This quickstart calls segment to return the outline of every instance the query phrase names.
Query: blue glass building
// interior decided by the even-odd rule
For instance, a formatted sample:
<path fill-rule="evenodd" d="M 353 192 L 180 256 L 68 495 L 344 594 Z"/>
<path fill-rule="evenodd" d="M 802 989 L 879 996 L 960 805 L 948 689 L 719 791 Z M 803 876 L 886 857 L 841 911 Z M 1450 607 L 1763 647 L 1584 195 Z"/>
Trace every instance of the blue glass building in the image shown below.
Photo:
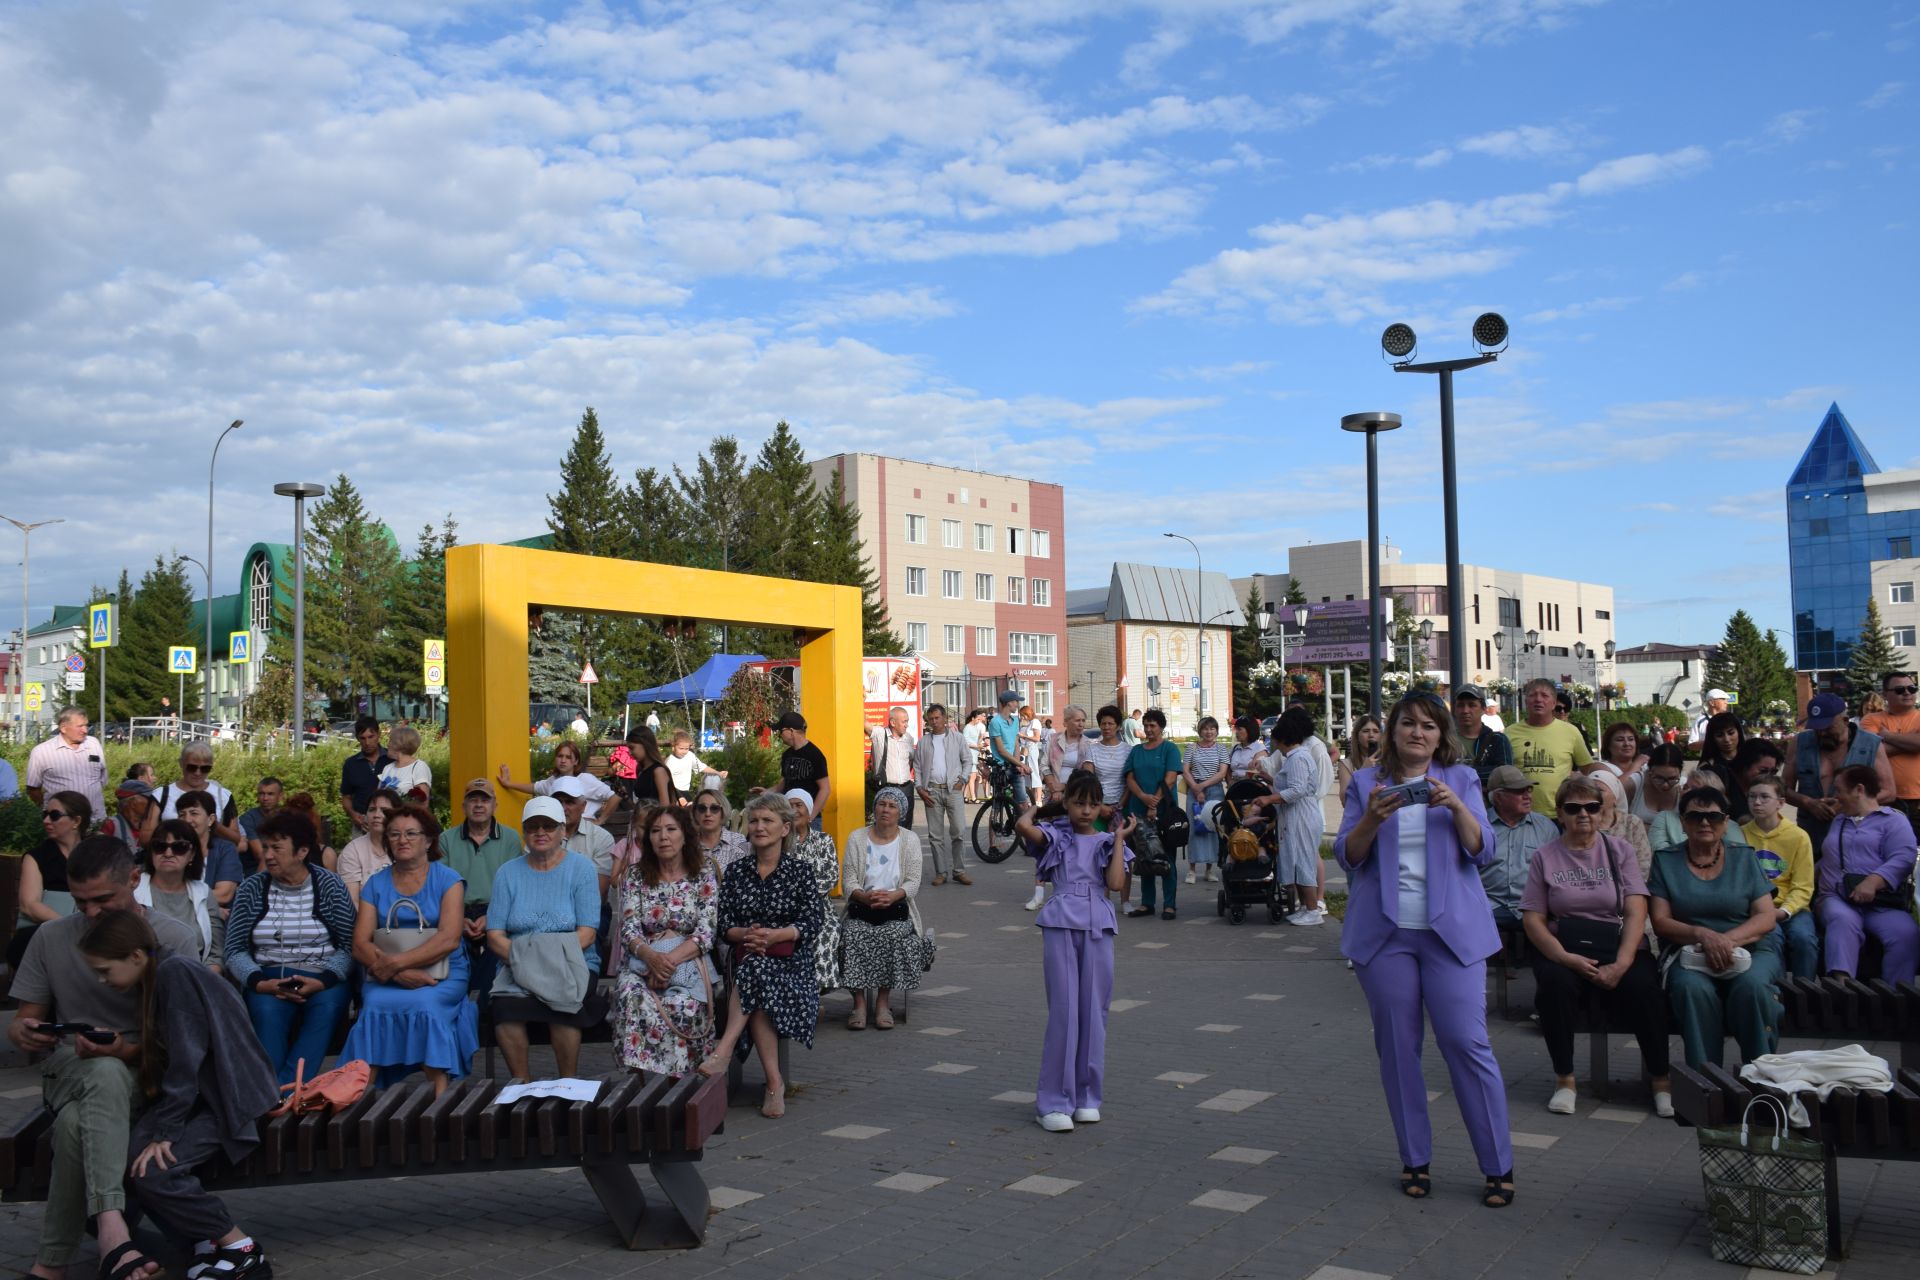
<path fill-rule="evenodd" d="M 1911 503 L 1915 472 L 1883 473 L 1835 403 L 1830 407 L 1788 481 L 1786 491 L 1796 667 L 1820 685 L 1819 673 L 1844 670 L 1859 637 L 1869 600 L 1877 596 L 1876 579 L 1885 581 L 1887 597 L 1879 600 L 1883 618 L 1896 629 L 1896 642 L 1912 643 L 1912 631 L 1901 619 L 1911 607 L 1911 581 L 1895 583 L 1888 578 L 1901 572 L 1900 561 L 1912 561 L 1914 542 L 1920 538 L 1920 506 Z"/>

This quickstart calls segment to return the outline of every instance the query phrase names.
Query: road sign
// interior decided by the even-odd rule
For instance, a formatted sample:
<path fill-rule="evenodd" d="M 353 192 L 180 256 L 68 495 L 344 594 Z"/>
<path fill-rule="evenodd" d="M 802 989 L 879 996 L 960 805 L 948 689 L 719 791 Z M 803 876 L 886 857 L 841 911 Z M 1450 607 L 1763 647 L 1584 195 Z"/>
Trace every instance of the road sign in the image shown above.
<path fill-rule="evenodd" d="M 251 633 L 247 631 L 233 631 L 229 637 L 229 664 L 248 664 L 251 660 Z"/>
<path fill-rule="evenodd" d="M 89 647 L 95 649 L 113 647 L 118 644 L 114 618 L 114 605 L 110 602 L 89 605 Z"/>
<path fill-rule="evenodd" d="M 65 661 L 65 670 L 70 673 L 82 673 L 86 670 L 87 662 L 85 657 L 76 653 L 68 657 Z"/>
<path fill-rule="evenodd" d="M 445 683 L 445 668 L 443 662 L 435 661 L 427 661 L 423 667 L 423 682 L 426 688 L 430 690 L 441 688 Z"/>
<path fill-rule="evenodd" d="M 197 673 L 197 649 L 191 646 L 170 646 L 167 670 L 169 674 L 190 675 Z"/>
<path fill-rule="evenodd" d="M 423 661 L 430 663 L 444 663 L 446 659 L 446 643 L 443 638 L 439 639 L 430 638 L 423 641 Z"/>
<path fill-rule="evenodd" d="M 80 691 L 86 688 L 86 676 L 84 671 L 74 671 L 70 670 L 63 673 L 64 687 L 70 691 Z"/>
<path fill-rule="evenodd" d="M 600 683 L 598 677 L 589 661 L 584 666 L 578 679 L 579 683 L 590 685 Z"/>
<path fill-rule="evenodd" d="M 41 711 L 44 700 L 44 689 L 42 684 L 30 682 L 26 684 L 24 693 L 26 710 L 31 713 Z"/>

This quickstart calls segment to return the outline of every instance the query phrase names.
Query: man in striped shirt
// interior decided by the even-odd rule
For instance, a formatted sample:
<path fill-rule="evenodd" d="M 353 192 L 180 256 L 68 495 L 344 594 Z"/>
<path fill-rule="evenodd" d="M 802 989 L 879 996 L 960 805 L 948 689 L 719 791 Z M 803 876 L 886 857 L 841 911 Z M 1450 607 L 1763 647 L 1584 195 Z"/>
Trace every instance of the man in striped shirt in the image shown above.
<path fill-rule="evenodd" d="M 69 790 L 87 796 L 96 820 L 107 813 L 104 792 L 106 769 L 103 750 L 98 740 L 90 736 L 87 713 L 76 706 L 66 706 L 58 712 L 56 735 L 34 747 L 29 756 L 26 783 L 30 797 L 37 806 L 42 803 L 46 794 Z"/>

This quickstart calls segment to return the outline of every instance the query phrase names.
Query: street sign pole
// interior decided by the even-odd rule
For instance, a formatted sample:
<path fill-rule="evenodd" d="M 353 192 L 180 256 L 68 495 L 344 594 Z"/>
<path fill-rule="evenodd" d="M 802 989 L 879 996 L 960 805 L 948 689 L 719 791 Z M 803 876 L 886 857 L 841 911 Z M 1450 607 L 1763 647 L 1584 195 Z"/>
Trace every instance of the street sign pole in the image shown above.
<path fill-rule="evenodd" d="M 101 732 L 105 733 L 106 701 L 106 670 L 107 654 L 104 648 L 99 651 L 100 659 L 99 719 L 95 727 Z"/>

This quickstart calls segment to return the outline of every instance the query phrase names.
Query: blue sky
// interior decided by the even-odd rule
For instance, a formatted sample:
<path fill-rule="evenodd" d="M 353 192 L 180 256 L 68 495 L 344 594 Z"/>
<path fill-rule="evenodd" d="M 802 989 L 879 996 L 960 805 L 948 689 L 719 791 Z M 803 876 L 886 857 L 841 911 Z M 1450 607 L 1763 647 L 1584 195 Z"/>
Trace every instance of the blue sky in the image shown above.
<path fill-rule="evenodd" d="M 557 460 L 583 405 L 597 406 L 621 469 L 686 462 L 717 431 L 756 443 L 785 417 L 816 455 L 856 448 L 1035 476 L 1067 486 L 1069 585 L 1103 584 L 1112 558 L 1166 561 L 1164 529 L 1197 537 L 1212 569 L 1276 570 L 1289 544 L 1364 533 L 1358 443 L 1336 430 L 1342 412 L 1394 408 L 1409 426 L 1384 442 L 1387 533 L 1415 559 L 1441 559 L 1435 386 L 1386 369 L 1376 335 L 1392 319 L 1414 324 L 1426 358 L 1466 353 L 1470 317 L 1497 308 L 1513 322 L 1508 354 L 1459 380 L 1464 554 L 1476 562 L 1613 583 L 1622 642 L 1713 639 L 1736 606 L 1786 630 L 1783 482 L 1832 399 L 1886 467 L 1920 465 L 1909 349 L 1919 14 L 1899 3 L 1720 6 L 1646 0 L 1320 0 L 783 5 L 303 3 L 128 5 L 44 2 L 0 12 L 0 413 L 9 441 L 0 512 L 68 521 L 34 538 L 35 601 L 79 601 L 88 585 L 170 549 L 204 550 L 206 452 L 228 419 L 248 421 L 221 451 L 216 572 L 226 590 L 244 546 L 291 523 L 271 483 L 349 472 L 401 538 L 451 510 L 469 541 L 538 532 Z M 8 543 L 0 601 L 18 598 L 17 543 Z"/>

